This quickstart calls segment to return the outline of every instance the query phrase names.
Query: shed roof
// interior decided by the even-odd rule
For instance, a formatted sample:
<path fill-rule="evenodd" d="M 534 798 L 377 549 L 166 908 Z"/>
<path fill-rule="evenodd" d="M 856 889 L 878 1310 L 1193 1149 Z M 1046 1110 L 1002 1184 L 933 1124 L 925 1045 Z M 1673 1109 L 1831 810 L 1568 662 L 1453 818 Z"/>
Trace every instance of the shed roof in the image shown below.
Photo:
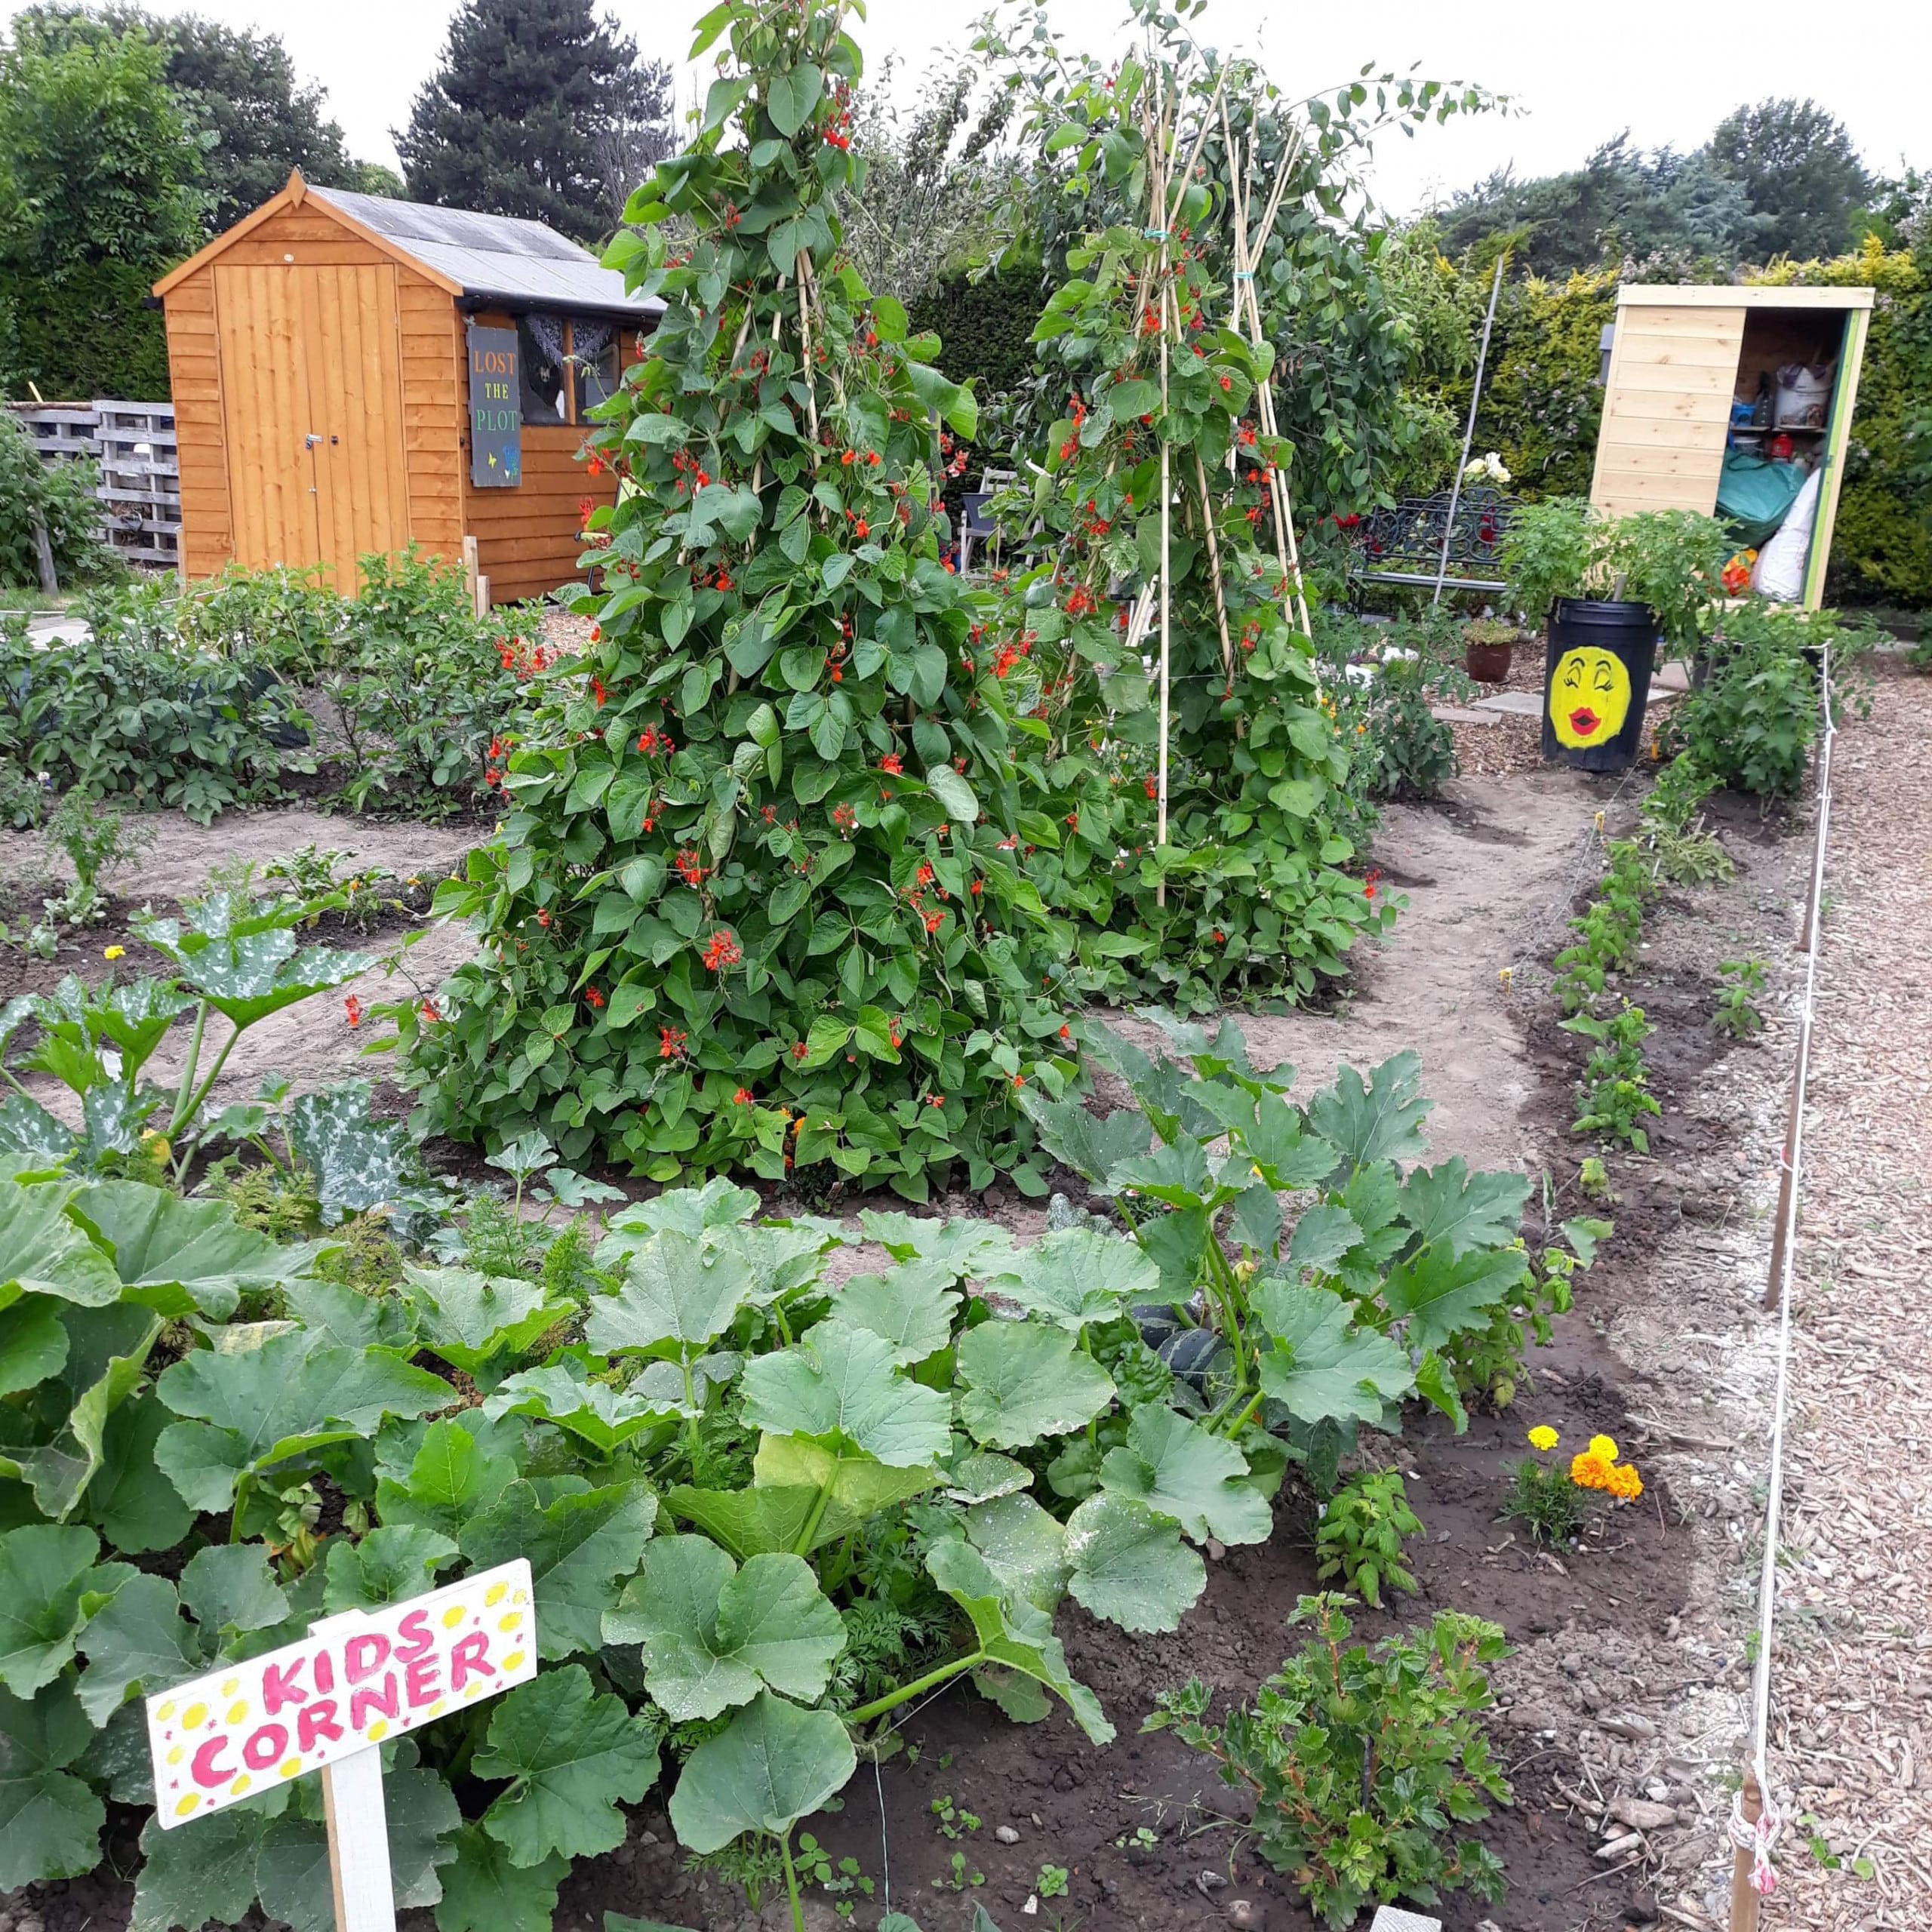
<path fill-rule="evenodd" d="M 627 291 L 622 274 L 602 266 L 587 249 L 535 220 L 453 209 L 311 185 L 307 198 L 331 207 L 394 242 L 404 253 L 460 285 L 465 296 L 566 309 L 589 309 L 640 317 L 662 313 L 662 302 L 641 300 Z"/>
<path fill-rule="evenodd" d="M 418 269 L 455 297 L 509 306 L 593 312 L 634 318 L 654 318 L 663 313 L 663 301 L 632 296 L 620 272 L 605 268 L 589 251 L 537 221 L 433 206 L 309 185 L 297 170 L 281 191 L 155 283 L 154 293 L 161 297 L 281 210 L 314 203 L 367 242 Z"/>

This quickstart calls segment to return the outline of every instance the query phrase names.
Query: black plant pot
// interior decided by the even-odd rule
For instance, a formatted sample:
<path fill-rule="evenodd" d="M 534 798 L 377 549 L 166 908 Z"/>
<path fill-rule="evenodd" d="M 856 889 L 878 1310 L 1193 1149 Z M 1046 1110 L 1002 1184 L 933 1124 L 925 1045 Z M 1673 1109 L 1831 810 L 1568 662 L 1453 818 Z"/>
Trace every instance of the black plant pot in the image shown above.
<path fill-rule="evenodd" d="M 1552 605 L 1548 623 L 1542 747 L 1543 758 L 1587 771 L 1612 774 L 1629 768 L 1640 746 L 1660 626 L 1651 607 L 1635 602 L 1558 598 Z"/>

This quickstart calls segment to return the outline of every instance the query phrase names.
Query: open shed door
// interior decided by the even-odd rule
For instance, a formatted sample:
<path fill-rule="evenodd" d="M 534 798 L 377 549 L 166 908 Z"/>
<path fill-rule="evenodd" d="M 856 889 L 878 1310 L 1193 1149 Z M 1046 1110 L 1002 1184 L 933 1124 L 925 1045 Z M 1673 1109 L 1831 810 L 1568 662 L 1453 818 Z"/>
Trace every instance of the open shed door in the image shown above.
<path fill-rule="evenodd" d="M 361 555 L 401 549 L 410 539 L 395 269 L 388 264 L 312 266 L 220 263 L 214 269 L 235 562 L 247 568 L 320 565 L 344 594 L 355 590 Z"/>
<path fill-rule="evenodd" d="M 1709 515 L 1715 509 L 1744 330 L 1744 306 L 1669 306 L 1620 303 L 1591 494 L 1592 503 L 1616 514 L 1680 508 Z"/>

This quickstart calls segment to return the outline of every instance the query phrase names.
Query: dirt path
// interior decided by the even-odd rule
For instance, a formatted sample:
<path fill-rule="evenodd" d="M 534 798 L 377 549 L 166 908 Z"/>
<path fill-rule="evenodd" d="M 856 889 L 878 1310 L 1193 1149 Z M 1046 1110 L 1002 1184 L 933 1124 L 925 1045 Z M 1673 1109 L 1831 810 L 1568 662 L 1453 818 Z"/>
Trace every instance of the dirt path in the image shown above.
<path fill-rule="evenodd" d="M 1546 770 L 1504 779 L 1471 777 L 1452 782 L 1440 804 L 1386 807 L 1371 853 L 1383 889 L 1409 901 L 1385 944 L 1357 947 L 1352 995 L 1337 1012 L 1239 1017 L 1257 1064 L 1294 1063 L 1298 1100 L 1331 1081 L 1342 1063 L 1365 1069 L 1407 1048 L 1422 1053 L 1423 1092 L 1437 1103 L 1427 1124 L 1435 1158 L 1460 1152 L 1473 1168 L 1537 1168 L 1537 1137 L 1525 1113 L 1536 1084 L 1500 974 L 1531 958 L 1567 915 L 1571 892 L 1598 869 L 1586 844 L 1595 815 L 1616 786 L 1566 771 Z M 1150 1046 L 1160 1038 L 1155 1029 L 1129 1022 L 1124 1028 Z"/>
<path fill-rule="evenodd" d="M 382 867 L 400 878 L 435 879 L 453 869 L 482 834 L 473 826 L 433 826 L 415 821 L 383 823 L 296 808 L 226 814 L 205 828 L 173 811 L 152 814 L 140 822 L 154 832 L 153 842 L 134 863 L 103 880 L 118 900 L 158 906 L 205 891 L 211 868 L 251 860 L 259 868 L 312 846 L 343 854 L 337 868 Z M 306 1002 L 271 1017 L 250 1030 L 228 1060 L 210 1098 L 214 1109 L 253 1096 L 266 1073 L 281 1073 L 305 1090 L 355 1075 L 382 1078 L 390 1063 L 361 1057 L 365 1038 L 346 1026 L 342 1000 L 352 992 L 366 1005 L 401 996 L 412 981 L 429 990 L 471 954 L 474 941 L 462 927 L 431 925 L 406 955 L 406 979 L 374 967 L 328 1001 Z M 23 888 L 45 877 L 67 875 L 64 857 L 46 855 L 38 834 L 0 832 L 0 883 Z M 91 978 L 102 974 L 100 934 L 67 931 L 57 965 Z M 168 1084 L 178 1075 L 186 1030 L 182 1029 L 149 1065 L 152 1078 Z M 29 1083 L 54 1112 L 78 1122 L 78 1105 L 66 1089 L 44 1078 Z M 380 958 L 395 952 L 400 934 L 367 942 L 331 933 L 330 941 Z M 0 999 L 18 989 L 9 982 L 24 963 L 20 955 L 0 955 Z M 217 1051 L 226 1034 L 217 1022 L 211 1047 Z M 141 949 L 131 940 L 129 963 L 135 963 Z"/>
<path fill-rule="evenodd" d="M 1925 1070 L 1924 1022 L 1932 998 L 1932 783 L 1924 751 L 1932 722 L 1932 681 L 1895 675 L 1886 678 L 1872 719 L 1839 738 L 1814 1038 L 1792 1363 L 1790 1504 L 1773 1682 L 1775 1795 L 1786 1812 L 1812 1814 L 1844 1866 L 1835 1872 L 1804 1853 L 1804 1829 L 1787 1826 L 1786 1871 L 1766 1921 L 1816 1932 L 1869 1932 L 1932 1924 L 1932 1110 Z M 1871 1861 L 1869 1879 L 1852 1869 L 1853 1857 Z"/>

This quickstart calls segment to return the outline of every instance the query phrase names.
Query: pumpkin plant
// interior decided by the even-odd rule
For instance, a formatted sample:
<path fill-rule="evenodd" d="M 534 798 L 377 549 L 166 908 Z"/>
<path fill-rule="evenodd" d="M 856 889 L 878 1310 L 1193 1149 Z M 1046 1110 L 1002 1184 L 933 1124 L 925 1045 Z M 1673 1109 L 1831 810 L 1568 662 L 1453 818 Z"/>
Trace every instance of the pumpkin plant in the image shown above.
<path fill-rule="evenodd" d="M 1042 1194 L 1042 1161 L 1016 1096 L 1030 1081 L 1058 1092 L 1074 1069 L 1060 1001 L 1071 950 L 1015 857 L 1023 838 L 1017 755 L 1046 728 L 1012 715 L 943 548 L 934 474 L 943 429 L 971 433 L 974 398 L 933 368 L 937 338 L 911 334 L 900 303 L 871 294 L 843 255 L 837 198 L 863 185 L 848 131 L 860 59 L 834 0 L 775 10 L 729 0 L 700 23 L 697 51 L 723 48 L 695 140 L 634 195 L 606 259 L 666 308 L 648 355 L 598 411 L 589 458 L 623 479 L 618 502 L 589 518 L 601 590 L 580 601 L 595 622 L 586 653 L 548 672 L 549 700 L 502 771 L 510 811 L 500 838 L 438 894 L 438 909 L 478 919 L 485 948 L 432 1008 L 396 1014 L 436 1127 L 493 1138 L 542 1131 L 573 1161 L 593 1149 L 657 1180 L 740 1166 L 776 1180 L 803 1168 L 924 1199 L 933 1176 L 983 1187 L 998 1170 Z"/>

